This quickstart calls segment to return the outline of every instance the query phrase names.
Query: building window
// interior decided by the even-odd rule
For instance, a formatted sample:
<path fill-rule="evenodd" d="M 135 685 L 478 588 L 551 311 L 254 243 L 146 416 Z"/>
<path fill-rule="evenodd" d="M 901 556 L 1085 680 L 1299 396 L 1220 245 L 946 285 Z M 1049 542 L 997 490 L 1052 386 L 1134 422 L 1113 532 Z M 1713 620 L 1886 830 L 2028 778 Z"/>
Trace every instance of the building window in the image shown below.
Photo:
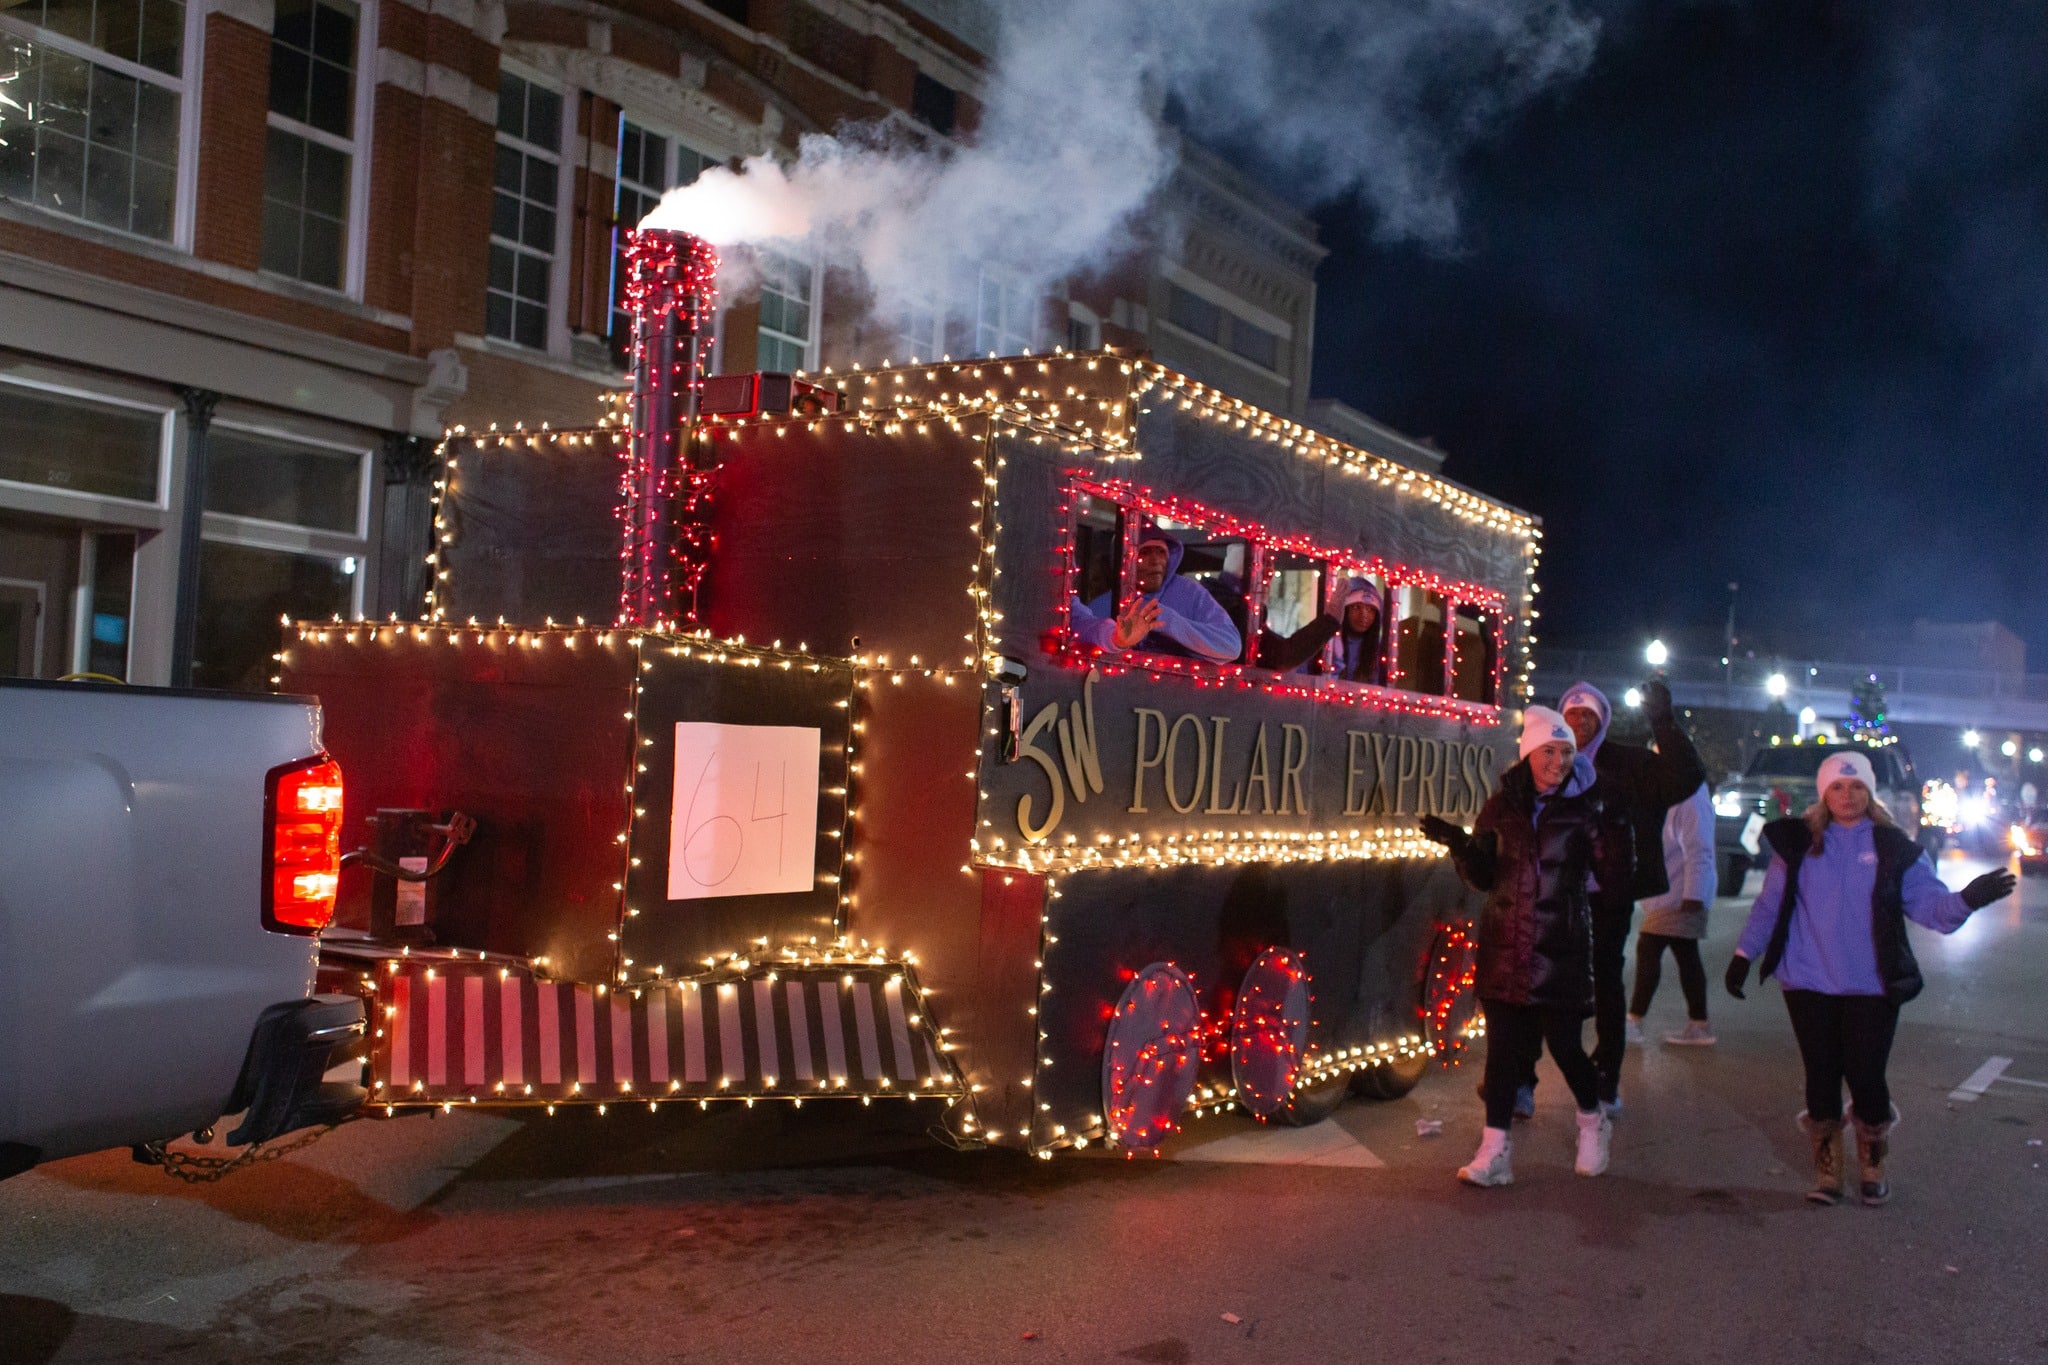
<path fill-rule="evenodd" d="M 955 130 L 957 114 L 957 98 L 954 90 L 920 71 L 915 75 L 911 105 L 912 116 L 942 135 L 951 136 Z"/>
<path fill-rule="evenodd" d="M 1039 300 L 1020 284 L 993 272 L 982 270 L 979 283 L 975 349 L 979 353 L 994 355 L 1012 355 L 1024 353 L 1036 346 Z"/>
<path fill-rule="evenodd" d="M 8 384 L 0 384 L 0 480 L 69 492 L 157 504 L 164 447 L 164 413 Z"/>
<path fill-rule="evenodd" d="M 1234 315 L 1231 320 L 1230 349 L 1239 356 L 1270 371 L 1280 372 L 1280 339 L 1278 335 Z"/>
<path fill-rule="evenodd" d="M 622 365 L 629 363 L 633 321 L 623 302 L 628 273 L 623 254 L 625 236 L 657 205 L 666 190 L 692 183 L 713 159 L 665 135 L 648 130 L 621 117 L 615 187 L 610 340 L 615 359 Z"/>
<path fill-rule="evenodd" d="M 0 10 L 0 76 L 12 71 L 0 117 L 0 195 L 85 221 L 157 240 L 170 240 L 174 229 L 185 19 L 183 0 L 28 0 Z"/>
<path fill-rule="evenodd" d="M 562 97 L 508 72 L 501 73 L 487 299 L 486 333 L 534 349 L 547 349 L 552 265 L 556 254 Z"/>
<path fill-rule="evenodd" d="M 195 686 L 266 691 L 279 641 L 279 620 L 357 616 L 360 606 L 359 584 L 367 553 L 365 488 L 369 458 L 364 450 L 330 447 L 215 423 L 208 434 L 204 538 L 201 549 L 199 614 L 194 666 Z"/>
<path fill-rule="evenodd" d="M 945 352 L 943 342 L 947 320 L 946 311 L 936 296 L 927 296 L 911 303 L 897 314 L 895 321 L 895 346 L 897 355 L 914 360 L 936 358 Z"/>
<path fill-rule="evenodd" d="M 771 251 L 760 252 L 761 282 L 757 368 L 766 372 L 792 372 L 808 368 L 812 329 L 813 267 L 802 259 Z"/>
<path fill-rule="evenodd" d="M 1101 320 L 1094 311 L 1079 303 L 1070 302 L 1068 306 L 1067 333 L 1067 346 L 1073 351 L 1088 351 L 1100 349 L 1102 345 Z"/>
<path fill-rule="evenodd" d="M 1168 321 L 1182 330 L 1209 342 L 1220 342 L 1224 311 L 1220 306 L 1177 285 L 1169 285 Z"/>
<path fill-rule="evenodd" d="M 353 139 L 354 77 L 358 24 L 357 8 L 340 0 L 277 0 L 271 54 L 261 264 L 266 270 L 339 291 L 344 285 L 351 174 L 355 151 Z"/>

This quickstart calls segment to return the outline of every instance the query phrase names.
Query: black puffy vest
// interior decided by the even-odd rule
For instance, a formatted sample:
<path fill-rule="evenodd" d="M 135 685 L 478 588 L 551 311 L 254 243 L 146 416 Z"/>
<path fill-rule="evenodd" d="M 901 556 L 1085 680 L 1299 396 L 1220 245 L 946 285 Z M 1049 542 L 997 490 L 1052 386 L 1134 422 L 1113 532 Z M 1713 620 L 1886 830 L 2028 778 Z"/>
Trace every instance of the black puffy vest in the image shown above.
<path fill-rule="evenodd" d="M 1920 994 L 1924 982 L 1907 936 L 1902 887 L 1905 873 L 1922 854 L 1916 842 L 1895 827 L 1875 825 L 1872 832 L 1878 865 L 1871 905 L 1871 928 L 1878 972 L 1887 1000 L 1900 1005 Z M 1767 824 L 1762 837 L 1786 865 L 1785 887 L 1772 933 L 1760 964 L 1759 979 L 1769 978 L 1783 957 L 1796 904 L 1798 873 L 1811 847 L 1811 834 L 1801 818 L 1787 817 Z"/>

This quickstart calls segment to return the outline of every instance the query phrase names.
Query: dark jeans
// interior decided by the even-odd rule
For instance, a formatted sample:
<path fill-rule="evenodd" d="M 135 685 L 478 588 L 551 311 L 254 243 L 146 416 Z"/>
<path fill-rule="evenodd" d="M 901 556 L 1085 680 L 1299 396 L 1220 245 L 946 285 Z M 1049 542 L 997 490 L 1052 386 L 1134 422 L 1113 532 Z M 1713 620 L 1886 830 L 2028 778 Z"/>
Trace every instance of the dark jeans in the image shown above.
<path fill-rule="evenodd" d="M 1638 934 L 1634 991 L 1628 1012 L 1638 1017 L 1644 1016 L 1660 983 L 1662 953 L 1669 947 L 1674 959 L 1690 1019 L 1703 1022 L 1707 1019 L 1706 980 L 1698 942 L 1694 939 L 1643 933 Z"/>
<path fill-rule="evenodd" d="M 1615 1097 L 1626 1044 L 1627 993 L 1624 978 L 1624 957 L 1635 907 L 1632 898 L 1597 893 L 1592 897 L 1593 963 L 1595 1003 L 1595 1046 L 1590 1056 L 1599 1078 L 1602 1098 Z"/>
<path fill-rule="evenodd" d="M 1891 1102 L 1885 1073 L 1899 1015 L 1898 1005 L 1881 996 L 1842 995 L 1787 989 L 1783 993 L 1805 1068 L 1807 1114 L 1816 1121 L 1833 1121 L 1842 1117 L 1841 1090 L 1846 1080 L 1855 1117 L 1866 1124 L 1882 1124 L 1890 1119 Z"/>
<path fill-rule="evenodd" d="M 1487 1126 L 1505 1129 L 1511 1125 L 1515 1092 L 1532 1074 L 1543 1047 L 1547 1045 L 1581 1112 L 1595 1110 L 1599 1102 L 1597 1075 L 1582 1046 L 1583 1017 L 1574 1012 L 1482 999 L 1487 1039 L 1487 1052 L 1483 1082 Z"/>

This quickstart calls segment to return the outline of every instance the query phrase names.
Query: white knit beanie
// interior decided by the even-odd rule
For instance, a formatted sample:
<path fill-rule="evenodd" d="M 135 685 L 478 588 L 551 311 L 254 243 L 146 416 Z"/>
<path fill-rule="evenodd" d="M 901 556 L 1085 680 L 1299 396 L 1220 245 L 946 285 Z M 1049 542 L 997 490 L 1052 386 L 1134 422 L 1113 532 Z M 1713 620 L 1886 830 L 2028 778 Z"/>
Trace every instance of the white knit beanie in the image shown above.
<path fill-rule="evenodd" d="M 1823 795 L 1834 782 L 1846 778 L 1860 781 L 1869 793 L 1876 795 L 1877 786 L 1873 766 L 1867 756 L 1855 750 L 1845 750 L 1830 754 L 1821 764 L 1816 775 L 1817 791 Z"/>
<path fill-rule="evenodd" d="M 1577 746 L 1574 733 L 1559 712 L 1539 705 L 1531 705 L 1524 711 L 1524 720 L 1519 742 L 1519 757 L 1526 758 L 1535 750 L 1549 743 L 1561 741 L 1571 746 L 1576 754 Z"/>

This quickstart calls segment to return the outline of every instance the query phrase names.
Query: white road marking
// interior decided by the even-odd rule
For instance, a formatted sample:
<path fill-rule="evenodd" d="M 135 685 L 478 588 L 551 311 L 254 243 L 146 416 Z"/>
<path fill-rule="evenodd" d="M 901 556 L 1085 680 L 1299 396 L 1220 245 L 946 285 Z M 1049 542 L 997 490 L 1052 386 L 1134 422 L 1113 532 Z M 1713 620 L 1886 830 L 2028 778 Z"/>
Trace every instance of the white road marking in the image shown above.
<path fill-rule="evenodd" d="M 1977 1100 L 2013 1061 L 2010 1057 L 1994 1056 L 1988 1059 L 1966 1080 L 1948 1096 L 1951 1101 L 1970 1102 Z"/>
<path fill-rule="evenodd" d="M 2001 1076 L 1996 1079 L 2002 1083 L 2019 1085 L 2043 1089 L 2048 1089 L 2048 1082 L 2037 1081 L 2008 1076 Z"/>

